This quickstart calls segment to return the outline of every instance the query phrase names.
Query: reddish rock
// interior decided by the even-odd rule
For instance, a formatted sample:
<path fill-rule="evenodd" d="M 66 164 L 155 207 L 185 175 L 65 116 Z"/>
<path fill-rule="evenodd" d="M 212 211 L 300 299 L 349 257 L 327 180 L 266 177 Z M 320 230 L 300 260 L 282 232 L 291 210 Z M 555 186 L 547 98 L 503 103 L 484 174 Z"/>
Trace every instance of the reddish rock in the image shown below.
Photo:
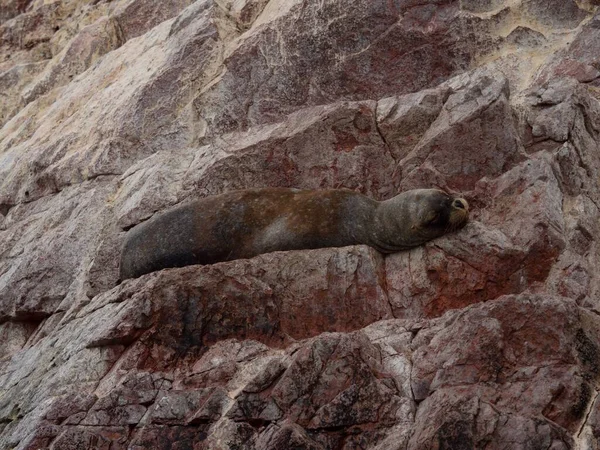
<path fill-rule="evenodd" d="M 399 253 L 386 258 L 386 269 L 390 299 L 395 317 L 428 317 L 440 315 L 449 309 L 460 308 L 470 304 L 496 298 L 506 293 L 518 293 L 544 282 L 565 246 L 562 194 L 550 163 L 542 159 L 532 159 L 514 168 L 495 180 L 481 183 L 486 191 L 475 194 L 474 200 L 493 199 L 480 204 L 474 221 L 461 232 L 443 237 L 413 251 Z"/>
<path fill-rule="evenodd" d="M 233 133 L 222 136 L 217 145 L 204 147 L 197 153 L 183 185 L 203 195 L 220 193 L 229 190 L 269 186 L 308 188 L 341 187 L 358 190 L 377 199 L 388 198 L 394 195 L 397 189 L 397 181 L 393 174 L 395 162 L 379 132 L 376 120 L 376 103 L 370 102 L 342 102 L 322 107 L 309 108 L 291 115 L 281 123 L 256 128 L 243 133 Z"/>
<path fill-rule="evenodd" d="M 292 339 L 300 339 L 312 336 L 324 331 L 344 331 L 357 329 L 378 320 L 392 317 L 383 287 L 383 268 L 381 255 L 366 246 L 340 248 L 301 252 L 277 252 L 260 256 L 258 260 L 241 260 L 209 266 L 195 266 L 184 269 L 162 271 L 140 279 L 125 282 L 117 292 L 105 295 L 79 313 L 82 317 L 100 306 L 112 301 L 113 295 L 119 300 L 118 320 L 97 328 L 89 337 L 90 345 L 97 346 L 131 341 L 138 338 L 145 329 L 152 329 L 147 334 L 153 345 L 169 349 L 176 341 L 180 347 L 177 353 L 202 352 L 207 345 L 231 337 L 255 339 L 278 347 Z M 160 363 L 149 355 L 148 365 Z M 269 266 L 278 270 L 268 270 Z"/>
<path fill-rule="evenodd" d="M 129 429 L 125 427 L 108 427 L 104 428 L 90 427 L 67 427 L 52 443 L 51 448 L 54 450 L 70 450 L 88 448 L 92 448 L 102 450 L 123 450 L 127 448 L 127 444 L 129 433 Z"/>
<path fill-rule="evenodd" d="M 280 450 L 295 448 L 309 450 L 323 450 L 325 447 L 309 437 L 308 433 L 301 427 L 296 424 L 283 421 L 282 425 L 276 424 L 272 425 L 267 428 L 256 441 L 255 448 L 267 450 L 267 449 Z"/>
<path fill-rule="evenodd" d="M 452 91 L 449 87 L 427 90 L 412 94 L 408 94 L 397 97 L 390 97 L 379 101 L 377 105 L 377 117 L 378 127 L 386 144 L 390 147 L 395 160 L 400 160 L 407 156 L 416 146 L 423 136 L 440 114 L 444 105 Z"/>
<path fill-rule="evenodd" d="M 34 332 L 40 323 L 36 321 L 9 321 L 0 324 L 0 340 L 5 343 L 3 347 L 0 351 L 0 360 L 3 360 L 10 356 L 22 348 L 26 343 L 29 338 Z"/>
<path fill-rule="evenodd" d="M 100 19 L 93 24 L 82 29 L 65 47 L 61 52 L 45 69 L 43 73 L 21 92 L 25 105 L 54 88 L 65 84 L 72 80 L 75 76 L 84 71 L 105 54 L 119 47 L 123 42 L 123 37 L 116 21 L 112 19 Z"/>
<path fill-rule="evenodd" d="M 477 449 L 487 443 L 495 448 L 503 448 L 503 441 L 511 437 L 510 431 L 518 424 L 516 438 L 523 446 L 529 440 L 537 443 L 535 448 L 552 445 L 552 439 L 564 440 L 564 448 L 572 448 L 573 440 L 567 436 L 576 434 L 584 421 L 600 368 L 597 357 L 600 350 L 596 324 L 588 328 L 590 316 L 568 299 L 540 296 L 523 295 L 514 297 L 506 297 L 481 307 L 467 309 L 463 313 L 448 315 L 438 321 L 439 325 L 420 331 L 411 345 L 418 348 L 413 357 L 412 385 L 416 400 L 425 399 L 418 408 L 417 422 L 421 428 L 411 440 L 411 448 L 432 448 L 434 441 L 445 447 L 463 439 Z"/>
<path fill-rule="evenodd" d="M 401 189 L 408 189 L 435 185 L 455 191 L 463 192 L 473 189 L 476 182 L 485 176 L 496 177 L 520 161 L 524 159 L 524 154 L 518 135 L 512 111 L 508 101 L 508 82 L 503 77 L 484 71 L 459 77 L 448 83 L 452 93 L 445 102 L 438 116 L 411 152 L 399 162 L 402 178 Z"/>
<path fill-rule="evenodd" d="M 463 232 L 441 239 L 422 248 L 388 257 L 386 261 L 386 274 L 389 298 L 395 317 L 436 317 L 451 309 L 461 308 L 471 304 L 496 298 L 503 294 L 520 292 L 528 286 L 523 282 L 521 273 L 524 269 L 527 250 L 514 244 L 501 232 L 477 222 L 468 225 Z"/>
<path fill-rule="evenodd" d="M 535 417 L 530 417 L 500 412 L 494 405 L 475 396 L 470 396 L 470 389 L 457 387 L 434 394 L 421 403 L 416 421 L 420 424 L 407 449 L 476 449 L 480 448 L 499 449 L 507 448 L 522 449 L 548 449 L 564 450 L 575 447 L 573 439 L 557 426 L 550 421 Z"/>
<path fill-rule="evenodd" d="M 13 205 L 19 202 L 30 202 L 43 196 L 55 194 L 71 185 L 79 185 L 85 180 L 120 175 L 138 160 L 167 147 L 171 149 L 176 141 L 184 146 L 194 134 L 186 120 L 185 107 L 191 100 L 196 85 L 189 82 L 190 70 L 200 70 L 205 64 L 207 72 L 211 71 L 221 49 L 216 42 L 218 31 L 213 19 L 218 12 L 212 4 L 200 2 L 189 7 L 193 14 L 190 20 L 181 23 L 165 21 L 143 40 L 130 40 L 92 68 L 73 80 L 68 89 L 54 89 L 28 106 L 0 131 L 0 144 L 3 155 L 0 167 L 0 203 Z M 72 68 L 68 57 L 62 65 L 58 60 L 51 65 L 58 70 L 58 79 L 67 78 Z M 71 44 L 87 44 L 104 48 L 102 36 L 90 43 L 84 33 Z M 20 151 L 21 147 L 33 148 L 32 153 Z M 138 68 L 125 75 L 132 63 Z M 110 112 L 103 110 L 102 105 L 111 104 Z M 149 140 L 140 139 L 141 134 L 148 134 Z M 109 34 L 109 43 L 114 41 L 115 36 Z M 163 135 L 165 139 L 159 138 L 156 133 Z"/>
<path fill-rule="evenodd" d="M 394 3 L 363 1 L 354 2 L 350 8 L 345 2 L 329 0 L 323 3 L 293 3 L 285 8 L 285 14 L 263 14 L 261 25 L 242 36 L 225 60 L 226 70 L 214 84 L 194 102 L 199 114 L 207 123 L 209 136 L 266 122 L 272 122 L 304 106 L 328 103 L 333 99 L 362 100 L 412 92 L 438 84 L 469 65 L 476 55 L 493 41 L 489 35 L 471 33 L 459 14 L 459 1 L 439 1 L 434 4 L 411 2 Z"/>
<path fill-rule="evenodd" d="M 586 12 L 579 7 L 578 3 L 574 0 L 526 0 L 524 3 L 524 9 L 527 15 L 533 18 L 544 26 L 549 26 L 557 29 L 574 28 L 581 23 L 586 16 Z"/>
<path fill-rule="evenodd" d="M 222 4 L 226 9 L 229 16 L 235 18 L 238 27 L 245 30 L 249 28 L 260 15 L 270 0 L 227 0 Z"/>
<path fill-rule="evenodd" d="M 0 5 L 0 24 L 5 21 L 10 19 L 19 14 L 23 13 L 31 2 L 31 0 L 8 0 Z"/>
<path fill-rule="evenodd" d="M 122 30 L 124 40 L 127 41 L 143 34 L 165 21 L 177 16 L 183 10 L 193 2 L 190 0 L 174 0 L 164 1 L 159 4 L 145 0 L 132 0 L 121 4 L 114 13 L 114 17 L 118 24 L 120 30 Z"/>
<path fill-rule="evenodd" d="M 24 106 L 24 102 L 21 97 L 21 92 L 39 73 L 43 71 L 47 64 L 47 61 L 39 61 L 41 62 L 28 63 L 15 65 L 0 73 L 0 86 L 6 97 L 14 97 L 16 101 L 12 102 L 7 101 L 0 104 L 0 124 L 4 124 L 16 113 Z"/>
<path fill-rule="evenodd" d="M 554 79 L 563 77 L 572 78 L 580 82 L 585 83 L 597 80 L 600 76 L 600 71 L 593 66 L 593 65 L 582 62 L 571 57 L 566 57 L 564 58 L 558 58 L 553 62 L 545 67 L 538 76 L 538 82 L 543 85 L 545 83 L 550 82 Z"/>
<path fill-rule="evenodd" d="M 29 55 L 34 56 L 35 60 L 43 59 L 39 56 L 51 57 L 49 42 L 57 30 L 56 26 L 59 20 L 57 16 L 61 8 L 59 3 L 43 4 L 36 8 L 33 8 L 0 25 L 0 48 L 2 48 L 3 57 L 3 61 L 13 56 L 6 51 L 17 52 L 35 49 L 35 52 L 29 51 Z"/>
<path fill-rule="evenodd" d="M 307 448 L 330 448 L 342 445 L 363 445 L 376 442 L 386 435 L 386 429 L 398 420 L 409 422 L 412 412 L 411 401 L 398 392 L 394 378 L 384 373 L 378 349 L 361 333 L 344 336 L 335 334 L 325 335 L 307 343 L 274 370 L 267 369 L 268 378 L 261 374 L 247 385 L 236 397 L 226 416 L 237 422 L 243 421 L 251 424 L 258 430 L 257 448 L 286 448 L 295 441 Z M 347 428 L 352 430 L 349 435 L 345 432 Z"/>
<path fill-rule="evenodd" d="M 202 444 L 205 440 L 207 435 L 206 432 L 202 431 L 202 427 L 166 426 L 149 426 L 133 432 L 133 437 L 127 448 L 133 450 L 143 450 L 154 447 L 157 448 L 172 449 L 203 448 Z"/>
<path fill-rule="evenodd" d="M 112 189 L 109 183 L 90 183 L 77 189 L 66 190 L 47 203 L 35 202 L 22 204 L 10 209 L 10 216 L 4 219 L 0 251 L 10 257 L 10 270 L 5 265 L 0 277 L 0 320 L 30 321 L 40 323 L 43 319 L 60 310 L 60 304 L 67 296 L 79 272 L 89 263 L 91 255 L 77 243 L 85 241 L 92 247 L 104 222 L 97 207 L 105 202 Z M 31 252 L 19 255 L 14 251 L 21 245 L 31 248 Z M 76 296 L 74 288 L 70 296 Z"/>

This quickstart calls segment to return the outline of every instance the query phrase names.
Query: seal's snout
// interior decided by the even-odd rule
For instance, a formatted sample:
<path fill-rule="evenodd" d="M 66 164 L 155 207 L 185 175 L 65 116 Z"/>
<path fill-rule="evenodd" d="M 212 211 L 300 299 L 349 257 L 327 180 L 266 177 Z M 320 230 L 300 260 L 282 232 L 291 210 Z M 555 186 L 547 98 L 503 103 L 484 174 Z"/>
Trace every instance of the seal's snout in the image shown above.
<path fill-rule="evenodd" d="M 462 209 L 466 211 L 468 211 L 468 203 L 465 199 L 459 198 L 458 198 L 453 201 L 453 207 L 457 209 Z"/>
<path fill-rule="evenodd" d="M 465 199 L 461 198 L 455 198 L 452 202 L 452 208 L 450 214 L 448 231 L 452 231 L 456 230 L 465 226 L 468 220 L 469 212 L 469 207 L 468 203 Z"/>

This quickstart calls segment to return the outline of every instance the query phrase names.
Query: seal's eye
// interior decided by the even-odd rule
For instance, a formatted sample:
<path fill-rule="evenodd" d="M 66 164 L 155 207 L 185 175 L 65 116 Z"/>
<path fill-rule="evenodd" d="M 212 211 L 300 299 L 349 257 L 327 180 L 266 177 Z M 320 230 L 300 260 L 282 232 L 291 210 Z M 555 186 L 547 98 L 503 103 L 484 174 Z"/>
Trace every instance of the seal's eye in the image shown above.
<path fill-rule="evenodd" d="M 432 224 L 436 222 L 439 219 L 440 215 L 439 213 L 431 213 L 426 222 L 428 224 Z"/>

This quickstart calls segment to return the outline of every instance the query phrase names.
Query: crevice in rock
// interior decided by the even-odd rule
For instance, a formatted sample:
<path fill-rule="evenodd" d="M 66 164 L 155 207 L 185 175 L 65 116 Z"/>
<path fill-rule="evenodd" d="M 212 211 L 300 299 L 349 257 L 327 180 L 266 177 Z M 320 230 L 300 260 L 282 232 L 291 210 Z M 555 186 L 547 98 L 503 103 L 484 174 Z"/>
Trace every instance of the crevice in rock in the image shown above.
<path fill-rule="evenodd" d="M 77 184 L 85 183 L 87 181 L 92 181 L 99 178 L 106 177 L 111 177 L 120 176 L 123 174 L 121 173 L 112 173 L 106 172 L 108 173 L 100 173 L 92 175 L 87 178 L 80 183 Z M 68 185 L 64 187 L 72 186 L 73 185 Z"/>
<path fill-rule="evenodd" d="M 5 203 L 0 203 L 0 215 L 4 216 L 6 217 L 8 213 L 14 206 L 13 204 Z"/>
<path fill-rule="evenodd" d="M 138 341 L 134 341 L 129 345 L 124 347 L 120 354 L 108 370 L 98 379 L 94 388 L 92 392 L 96 392 L 99 387 L 103 384 L 106 379 L 113 375 L 120 365 L 124 357 L 128 355 L 129 351 L 132 347 Z M 131 362 L 131 367 L 137 367 L 140 360 L 144 357 L 141 353 L 136 360 Z M 159 388 L 153 400 L 155 401 L 159 391 Z M 148 407 L 147 412 L 152 408 Z"/>
<path fill-rule="evenodd" d="M 0 325 L 6 322 L 21 323 L 29 323 L 38 325 L 46 319 L 52 315 L 52 313 L 49 313 L 40 311 L 34 312 L 17 312 L 13 315 L 0 316 Z"/>
<path fill-rule="evenodd" d="M 247 423 L 251 426 L 256 429 L 263 429 L 265 428 L 272 423 L 272 421 L 264 419 L 256 418 L 248 418 L 243 421 L 243 422 Z M 210 420 L 209 422 L 205 422 L 207 423 L 211 423 Z"/>
<path fill-rule="evenodd" d="M 138 225 L 147 221 L 151 219 L 159 211 L 153 211 L 149 216 L 140 220 L 139 221 L 123 227 L 120 229 L 124 232 L 126 232 Z M 176 206 L 180 204 L 175 204 L 168 207 L 171 208 Z"/>
<path fill-rule="evenodd" d="M 134 434 L 136 429 L 138 429 L 139 423 L 137 424 L 128 424 L 127 427 L 127 442 L 129 442 L 129 443 L 133 440 Z"/>
<path fill-rule="evenodd" d="M 311 428 L 310 430 L 311 432 L 320 433 L 324 432 L 327 433 L 342 433 L 348 430 L 348 428 L 352 427 L 352 425 L 348 426 L 349 425 L 338 425 L 336 426 L 323 427 Z M 362 424 L 356 424 L 359 425 L 364 425 L 364 423 L 360 423 Z M 345 448 L 342 446 L 338 447 L 341 448 Z"/>
<path fill-rule="evenodd" d="M 195 418 L 186 423 L 186 425 L 191 426 L 205 425 L 209 425 L 216 422 L 215 420 L 207 418 Z M 249 421 L 247 422 L 252 426 Z M 256 419 L 259 420 L 261 419 Z"/>
<path fill-rule="evenodd" d="M 574 135 L 573 137 L 572 128 L 569 133 L 568 141 L 572 144 L 579 158 L 581 167 L 586 170 L 586 174 L 589 178 L 593 179 L 593 171 L 588 162 L 585 161 L 584 154 L 584 150 L 578 145 L 577 141 Z M 593 128 L 593 126 L 589 123 L 589 119 L 586 113 L 584 106 L 578 103 L 576 106 L 580 111 L 581 115 L 581 119 L 586 130 L 590 138 L 595 141 L 595 134 Z M 575 120 L 573 125 L 575 127 Z"/>
<path fill-rule="evenodd" d="M 121 25 L 121 24 L 117 18 L 111 16 L 109 19 L 111 21 L 114 26 L 117 39 L 116 45 L 117 46 L 108 52 L 109 53 L 118 49 L 124 45 L 127 41 L 126 36 L 126 34 Z"/>
<path fill-rule="evenodd" d="M 587 408 L 584 420 L 583 420 L 581 425 L 577 433 L 577 437 L 580 438 L 583 432 L 591 414 L 593 412 L 593 408 L 600 394 L 600 390 L 596 389 L 594 390 L 595 394 L 593 398 L 590 402 Z"/>
<path fill-rule="evenodd" d="M 420 331 L 424 329 L 424 327 L 414 327 L 409 330 L 411 334 L 410 342 L 411 344 L 418 335 Z"/>
<path fill-rule="evenodd" d="M 377 265 L 377 275 L 381 281 L 381 287 L 383 291 L 387 305 L 388 305 L 391 318 L 396 318 L 394 312 L 394 308 L 390 296 L 389 291 L 389 287 L 387 275 L 386 262 L 386 256 L 381 256 L 381 263 Z"/>
<path fill-rule="evenodd" d="M 24 205 L 36 202 L 43 199 L 61 194 L 63 191 L 72 187 L 83 185 L 87 182 L 92 182 L 98 180 L 99 182 L 103 181 L 103 177 L 120 176 L 123 174 L 117 173 L 107 173 L 101 174 L 93 175 L 87 178 L 81 180 L 77 182 L 73 182 L 60 185 L 54 184 L 52 191 L 38 196 L 32 195 L 30 191 L 28 190 L 24 192 L 24 199 L 18 203 Z M 10 205 L 11 208 L 17 205 Z"/>
<path fill-rule="evenodd" d="M 32 195 L 29 190 L 24 192 L 25 199 L 19 203 L 24 205 L 36 202 L 43 199 L 61 194 L 65 190 L 74 187 L 84 185 L 86 182 L 101 181 L 109 180 L 115 177 L 123 175 L 120 173 L 98 173 L 90 176 L 78 182 L 67 183 L 60 185 L 54 184 L 52 191 L 38 196 Z M 2 214 L 2 206 L 5 206 L 0 203 L 0 214 Z M 16 205 L 8 204 L 9 210 Z"/>
<path fill-rule="evenodd" d="M 222 11 L 223 15 L 233 26 L 238 32 L 238 36 L 246 32 L 251 29 L 254 24 L 256 20 L 262 13 L 269 3 L 268 1 L 262 5 L 259 1 L 249 4 L 253 5 L 257 5 L 260 9 L 252 12 L 253 19 L 249 22 L 244 22 L 243 13 L 239 21 L 231 12 L 231 4 L 229 9 L 219 1 L 215 1 L 216 6 Z"/>
<path fill-rule="evenodd" d="M 585 192 L 582 194 L 591 201 L 597 209 L 599 212 L 600 210 L 600 205 L 597 200 L 593 198 L 589 195 L 589 191 Z"/>
<path fill-rule="evenodd" d="M 374 126 L 377 133 L 381 139 L 384 145 L 384 148 L 394 161 L 398 165 L 398 160 L 392 151 L 390 146 L 388 142 L 380 128 L 378 119 L 377 121 L 379 104 L 380 103 L 376 102 L 374 112 Z"/>
<path fill-rule="evenodd" d="M 145 330 L 138 330 L 129 336 L 114 338 L 99 339 L 95 341 L 89 343 L 84 347 L 89 349 L 94 348 L 110 346 L 122 345 L 127 347 L 136 341 Z"/>

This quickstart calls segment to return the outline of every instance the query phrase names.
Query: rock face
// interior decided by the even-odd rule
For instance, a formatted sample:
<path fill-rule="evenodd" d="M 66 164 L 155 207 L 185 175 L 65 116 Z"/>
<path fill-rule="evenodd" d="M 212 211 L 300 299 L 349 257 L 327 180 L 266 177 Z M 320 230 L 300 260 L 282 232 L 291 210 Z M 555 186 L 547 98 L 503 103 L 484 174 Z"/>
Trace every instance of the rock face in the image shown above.
<path fill-rule="evenodd" d="M 14 449 L 485 449 L 600 449 L 600 119 L 600 12 L 598 2 L 579 0 L 437 0 L 433 1 L 313 0 L 99 0 L 7 0 L 0 5 L 0 448 Z M 365 246 L 273 253 L 246 260 L 160 271 L 117 285 L 119 250 L 126 230 L 169 207 L 195 198 L 236 189 L 267 186 L 354 189 L 377 199 L 387 199 L 401 190 L 435 186 L 462 194 L 472 206 L 471 221 L 466 228 L 413 250 L 385 256 Z"/>

